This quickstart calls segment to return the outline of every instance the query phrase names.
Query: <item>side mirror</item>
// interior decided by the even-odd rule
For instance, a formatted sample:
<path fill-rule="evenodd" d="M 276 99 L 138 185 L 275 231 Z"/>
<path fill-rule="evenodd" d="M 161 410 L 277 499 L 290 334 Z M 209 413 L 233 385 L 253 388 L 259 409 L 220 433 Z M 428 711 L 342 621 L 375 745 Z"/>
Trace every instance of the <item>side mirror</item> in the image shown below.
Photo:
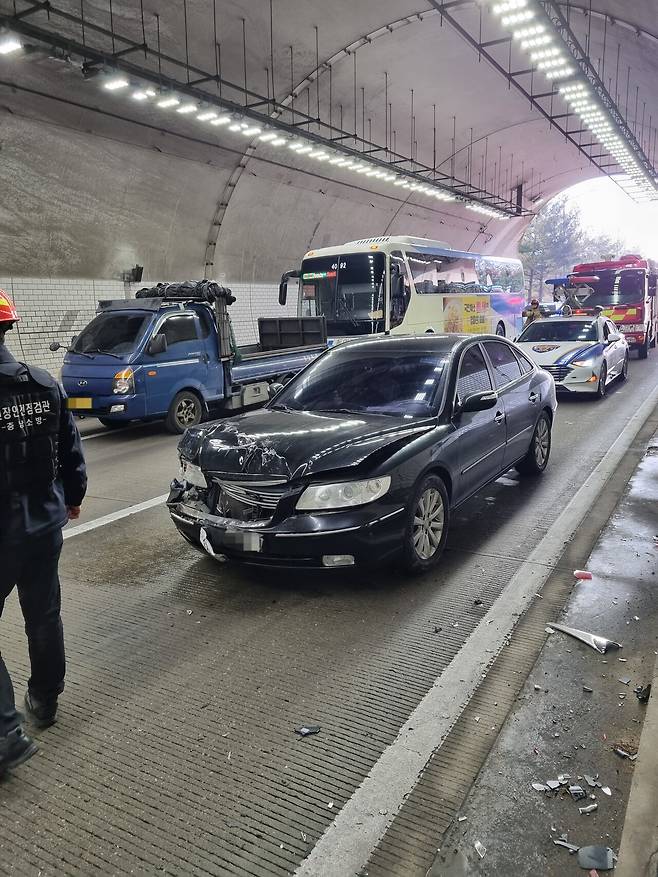
<path fill-rule="evenodd" d="M 285 306 L 287 299 L 287 283 L 288 277 L 284 276 L 281 281 L 279 287 L 279 295 L 278 299 L 281 306 Z"/>
<path fill-rule="evenodd" d="M 491 409 L 498 403 L 498 394 L 494 391 L 486 391 L 469 395 L 462 404 L 460 410 L 464 412 L 477 412 Z"/>
<path fill-rule="evenodd" d="M 621 333 L 615 332 L 611 332 L 613 333 L 610 333 L 607 340 L 609 344 L 617 342 L 621 340 L 622 340 L 623 336 Z"/>
<path fill-rule="evenodd" d="M 158 333 L 150 341 L 147 349 L 148 355 L 155 356 L 164 353 L 167 349 L 167 341 L 165 335 L 162 333 Z"/>
<path fill-rule="evenodd" d="M 49 350 L 53 352 L 56 352 L 63 348 L 63 344 L 62 346 L 61 343 L 57 342 L 52 342 L 49 346 Z"/>
<path fill-rule="evenodd" d="M 270 384 L 268 390 L 270 399 L 274 398 L 280 392 L 284 389 L 284 383 L 275 382 Z"/>

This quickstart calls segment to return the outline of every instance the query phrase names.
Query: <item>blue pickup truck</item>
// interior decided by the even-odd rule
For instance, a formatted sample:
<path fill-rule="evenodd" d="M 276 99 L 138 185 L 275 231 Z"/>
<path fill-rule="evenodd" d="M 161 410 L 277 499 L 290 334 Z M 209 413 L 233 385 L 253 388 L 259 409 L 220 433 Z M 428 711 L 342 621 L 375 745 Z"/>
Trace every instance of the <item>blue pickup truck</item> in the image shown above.
<path fill-rule="evenodd" d="M 165 419 L 168 430 L 178 434 L 213 413 L 231 412 L 267 401 L 271 384 L 280 382 L 302 369 L 326 348 L 326 327 L 318 319 L 276 318 L 259 320 L 259 344 L 248 347 L 235 346 L 227 307 L 235 300 L 229 290 L 207 280 L 196 283 L 170 284 L 140 291 L 135 299 L 99 302 L 97 316 L 74 338 L 65 355 L 61 376 L 70 409 L 78 416 L 98 418 L 108 428 L 134 421 Z M 61 347 L 57 342 L 50 347 L 55 350 Z"/>

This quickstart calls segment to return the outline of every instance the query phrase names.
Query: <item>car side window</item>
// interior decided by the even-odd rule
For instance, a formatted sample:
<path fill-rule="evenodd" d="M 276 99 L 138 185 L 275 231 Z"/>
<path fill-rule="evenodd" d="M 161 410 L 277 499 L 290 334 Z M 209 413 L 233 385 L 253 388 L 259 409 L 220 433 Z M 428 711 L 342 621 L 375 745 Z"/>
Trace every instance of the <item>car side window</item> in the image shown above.
<path fill-rule="evenodd" d="M 521 368 L 512 348 L 501 342 L 492 341 L 484 343 L 484 347 L 490 359 L 493 366 L 495 383 L 497 388 L 504 386 L 519 378 L 522 373 Z"/>
<path fill-rule="evenodd" d="M 483 356 L 478 346 L 474 345 L 466 351 L 462 357 L 457 385 L 457 394 L 462 401 L 474 393 L 489 391 L 493 390 L 491 379 Z"/>
<path fill-rule="evenodd" d="M 197 335 L 196 324 L 194 316 L 190 314 L 182 314 L 167 318 L 160 331 L 165 335 L 168 347 L 184 342 L 197 340 Z"/>
<path fill-rule="evenodd" d="M 515 350 L 514 353 L 515 354 L 521 370 L 522 374 L 527 374 L 533 370 L 533 364 L 519 351 Z"/>
<path fill-rule="evenodd" d="M 211 318 L 209 312 L 208 314 L 205 310 L 199 313 L 199 317 L 201 330 L 201 338 L 205 340 L 210 336 L 211 332 Z"/>

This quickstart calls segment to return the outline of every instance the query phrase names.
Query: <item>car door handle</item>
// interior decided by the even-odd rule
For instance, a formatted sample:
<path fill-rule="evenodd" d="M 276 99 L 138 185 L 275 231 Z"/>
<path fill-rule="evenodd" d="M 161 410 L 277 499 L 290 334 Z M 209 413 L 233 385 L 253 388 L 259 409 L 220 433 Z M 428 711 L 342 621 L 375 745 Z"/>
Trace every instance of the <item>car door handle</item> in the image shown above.
<path fill-rule="evenodd" d="M 499 424 L 503 422 L 505 419 L 505 415 L 502 411 L 498 411 L 495 416 L 494 418 L 495 422 Z"/>

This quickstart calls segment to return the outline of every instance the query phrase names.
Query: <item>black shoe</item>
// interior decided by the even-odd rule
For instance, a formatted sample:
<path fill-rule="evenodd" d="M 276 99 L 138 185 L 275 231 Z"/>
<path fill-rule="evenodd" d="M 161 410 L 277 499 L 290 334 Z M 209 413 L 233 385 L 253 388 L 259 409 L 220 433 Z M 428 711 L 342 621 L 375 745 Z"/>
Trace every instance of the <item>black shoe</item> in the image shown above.
<path fill-rule="evenodd" d="M 28 690 L 25 695 L 25 708 L 28 715 L 33 722 L 38 728 L 43 729 L 49 727 L 55 723 L 58 703 L 57 698 L 47 701 L 42 701 L 37 698 Z"/>
<path fill-rule="evenodd" d="M 0 737 L 0 777 L 8 770 L 16 767 L 22 764 L 28 760 L 38 752 L 38 747 L 34 741 L 25 734 L 20 726 L 4 737 Z"/>

